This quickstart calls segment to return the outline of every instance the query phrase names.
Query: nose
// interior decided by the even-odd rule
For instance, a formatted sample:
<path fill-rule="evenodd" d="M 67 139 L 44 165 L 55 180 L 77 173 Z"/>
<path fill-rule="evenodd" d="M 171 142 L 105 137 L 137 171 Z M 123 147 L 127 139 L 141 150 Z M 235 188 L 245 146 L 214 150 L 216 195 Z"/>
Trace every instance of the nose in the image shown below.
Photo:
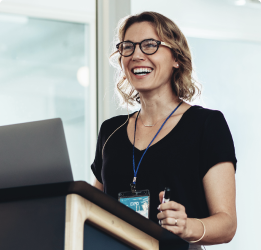
<path fill-rule="evenodd" d="M 143 52 L 141 50 L 139 44 L 136 44 L 135 47 L 134 54 L 133 52 L 132 59 L 133 61 L 140 60 L 144 60 L 145 56 Z"/>

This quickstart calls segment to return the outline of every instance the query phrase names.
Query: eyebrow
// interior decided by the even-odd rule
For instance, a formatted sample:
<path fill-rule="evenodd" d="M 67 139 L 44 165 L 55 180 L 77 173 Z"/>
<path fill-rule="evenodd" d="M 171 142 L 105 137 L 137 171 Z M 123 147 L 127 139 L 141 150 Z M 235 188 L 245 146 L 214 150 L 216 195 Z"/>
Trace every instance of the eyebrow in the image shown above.
<path fill-rule="evenodd" d="M 145 39 L 144 39 L 141 41 L 140 42 L 144 41 L 145 40 L 158 40 L 154 38 L 147 38 Z M 133 41 L 129 40 L 125 40 L 122 42 L 130 42 L 135 43 Z"/>

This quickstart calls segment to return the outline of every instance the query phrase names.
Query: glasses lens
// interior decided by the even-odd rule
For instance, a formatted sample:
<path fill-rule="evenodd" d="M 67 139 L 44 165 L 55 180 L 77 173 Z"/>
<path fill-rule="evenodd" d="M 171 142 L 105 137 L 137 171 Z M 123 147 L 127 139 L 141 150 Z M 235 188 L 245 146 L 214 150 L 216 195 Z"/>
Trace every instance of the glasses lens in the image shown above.
<path fill-rule="evenodd" d="M 130 42 L 122 42 L 119 46 L 119 50 L 120 54 L 124 56 L 128 56 L 131 55 L 134 49 L 134 47 L 132 43 Z"/>
<path fill-rule="evenodd" d="M 146 54 L 152 54 L 156 52 L 158 47 L 158 45 L 156 41 L 154 40 L 146 40 L 141 43 L 141 47 L 142 51 Z"/>

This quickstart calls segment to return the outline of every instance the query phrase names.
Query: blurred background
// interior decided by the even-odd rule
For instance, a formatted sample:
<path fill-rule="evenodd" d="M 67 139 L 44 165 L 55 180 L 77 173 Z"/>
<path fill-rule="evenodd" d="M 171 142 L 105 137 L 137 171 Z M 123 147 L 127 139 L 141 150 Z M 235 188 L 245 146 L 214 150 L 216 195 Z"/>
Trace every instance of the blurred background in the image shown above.
<path fill-rule="evenodd" d="M 211 109 L 218 109 L 224 113 L 234 139 L 238 162 L 236 175 L 237 187 L 238 230 L 231 243 L 208 247 L 205 249 L 234 250 L 258 249 L 261 202 L 261 183 L 258 179 L 261 175 L 261 165 L 258 160 L 261 147 L 261 117 L 259 96 L 261 92 L 261 2 L 257 0 L 99 0 L 44 0 L 3 0 L 0 5 L 0 125 L 5 125 L 58 117 L 62 117 L 73 171 L 74 179 L 92 182 L 93 178 L 90 167 L 94 157 L 97 135 L 101 123 L 112 116 L 122 113 L 126 114 L 126 110 L 118 109 L 114 92 L 115 72 L 108 60 L 117 23 L 124 16 L 144 11 L 156 11 L 172 19 L 181 29 L 187 37 L 193 56 L 193 62 L 196 72 L 196 76 L 203 86 L 203 97 L 195 103 Z"/>

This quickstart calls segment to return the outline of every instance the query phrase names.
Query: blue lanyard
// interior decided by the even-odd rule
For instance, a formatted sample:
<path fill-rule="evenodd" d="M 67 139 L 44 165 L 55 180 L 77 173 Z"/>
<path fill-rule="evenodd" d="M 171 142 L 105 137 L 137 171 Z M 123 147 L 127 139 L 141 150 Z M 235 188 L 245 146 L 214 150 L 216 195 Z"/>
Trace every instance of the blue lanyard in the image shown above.
<path fill-rule="evenodd" d="M 181 101 L 179 104 L 171 113 L 166 119 L 152 140 L 147 147 L 142 156 L 139 162 L 136 171 L 135 168 L 135 158 L 134 154 L 135 144 L 136 126 L 137 122 L 138 115 L 139 117 L 140 109 L 139 111 L 136 118 L 135 123 L 134 137 L 133 148 L 133 169 L 134 173 L 133 184 L 135 185 L 136 183 L 137 173 L 139 169 L 141 162 L 144 156 L 148 149 L 159 133 L 167 121 L 179 107 L 182 103 Z"/>

